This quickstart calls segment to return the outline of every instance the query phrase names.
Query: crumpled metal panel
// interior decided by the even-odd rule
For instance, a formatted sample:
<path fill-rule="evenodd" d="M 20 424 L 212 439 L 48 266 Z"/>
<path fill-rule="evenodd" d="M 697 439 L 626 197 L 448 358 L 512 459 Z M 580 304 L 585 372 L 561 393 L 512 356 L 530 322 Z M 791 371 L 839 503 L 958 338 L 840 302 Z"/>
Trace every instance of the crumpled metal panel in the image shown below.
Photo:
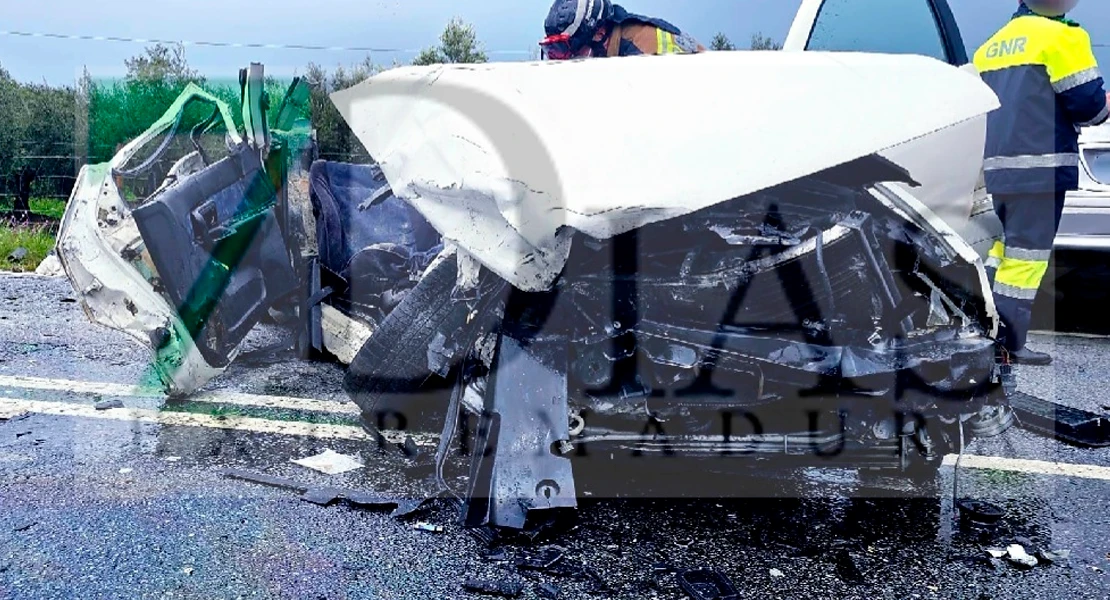
<path fill-rule="evenodd" d="M 486 400 L 487 408 L 480 424 L 480 439 L 476 452 L 465 521 L 469 524 L 524 529 L 531 511 L 577 507 L 576 493 L 570 459 L 553 454 L 552 448 L 559 442 L 569 439 L 566 367 L 567 341 L 560 339 L 524 342 L 502 334 L 498 356 Z"/>

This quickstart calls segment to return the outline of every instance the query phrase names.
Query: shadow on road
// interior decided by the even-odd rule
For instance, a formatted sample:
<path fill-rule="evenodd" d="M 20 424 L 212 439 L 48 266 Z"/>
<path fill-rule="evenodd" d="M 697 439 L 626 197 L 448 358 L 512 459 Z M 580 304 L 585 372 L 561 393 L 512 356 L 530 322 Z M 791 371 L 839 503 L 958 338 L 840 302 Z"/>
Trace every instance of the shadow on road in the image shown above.
<path fill-rule="evenodd" d="M 1110 312 L 1105 308 L 1110 297 L 1110 254 L 1103 252 L 1069 250 L 1056 252 L 1036 301 L 1032 324 L 1034 329 L 1067 333 L 1110 335 Z"/>

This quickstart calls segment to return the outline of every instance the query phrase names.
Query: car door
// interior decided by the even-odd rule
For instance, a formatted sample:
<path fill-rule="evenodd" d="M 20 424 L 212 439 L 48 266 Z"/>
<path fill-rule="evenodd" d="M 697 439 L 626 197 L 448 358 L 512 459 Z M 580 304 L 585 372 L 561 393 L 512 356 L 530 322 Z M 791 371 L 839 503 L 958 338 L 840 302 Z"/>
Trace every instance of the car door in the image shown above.
<path fill-rule="evenodd" d="M 803 0 L 784 44 L 785 51 L 848 52 L 866 52 L 922 55 L 944 62 L 978 76 L 969 56 L 948 0 Z M 922 187 L 907 189 L 970 243 L 983 257 L 1000 232 L 1000 225 L 993 213 L 983 178 L 982 165 L 987 122 L 984 116 L 888 150 L 883 155 L 908 169 Z"/>
<path fill-rule="evenodd" d="M 157 287 L 176 308 L 177 314 L 207 366 L 223 369 L 232 360 L 242 339 L 271 308 L 284 301 L 295 303 L 297 293 L 303 293 L 294 250 L 289 244 L 291 237 L 285 176 L 293 149 L 290 144 L 274 143 L 266 115 L 269 100 L 264 89 L 264 75 L 261 64 L 254 64 L 240 73 L 245 141 L 231 149 L 227 156 L 206 165 L 184 178 L 173 178 L 130 212 L 157 273 Z M 287 127 L 286 105 L 307 89 L 299 80 L 293 84 L 278 112 L 278 126 Z"/>
<path fill-rule="evenodd" d="M 970 63 L 959 29 L 947 0 L 804 0 L 797 14 L 783 49 L 815 51 L 842 51 L 911 54 L 918 54 L 938 59 L 958 67 Z"/>

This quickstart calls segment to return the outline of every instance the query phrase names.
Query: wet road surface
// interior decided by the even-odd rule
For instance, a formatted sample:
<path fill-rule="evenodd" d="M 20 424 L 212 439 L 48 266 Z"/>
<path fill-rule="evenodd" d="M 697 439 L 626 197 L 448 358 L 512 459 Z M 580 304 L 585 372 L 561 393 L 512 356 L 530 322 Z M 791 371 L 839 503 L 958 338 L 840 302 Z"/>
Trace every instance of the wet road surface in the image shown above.
<path fill-rule="evenodd" d="M 477 598 L 461 589 L 468 577 L 520 582 L 524 598 L 540 598 L 540 583 L 558 586 L 560 598 L 686 598 L 667 569 L 707 566 L 727 574 L 745 598 L 1104 598 L 1110 595 L 1110 518 L 1104 501 L 1110 488 L 1110 450 L 1078 450 L 1017 430 L 970 447 L 966 459 L 980 458 L 976 467 L 960 469 L 959 494 L 997 503 L 1008 511 L 998 528 L 983 535 L 961 531 L 954 523 L 951 468 L 943 468 L 935 485 L 909 490 L 896 480 L 884 484 L 908 497 L 874 498 L 851 471 L 801 472 L 762 478 L 715 460 L 693 469 L 686 463 L 641 477 L 640 498 L 612 498 L 601 488 L 583 490 L 576 529 L 554 541 L 567 549 L 555 572 L 527 572 L 513 565 L 527 549 L 513 545 L 496 554 L 455 523 L 457 512 L 448 500 L 435 500 L 408 518 L 339 503 L 324 507 L 300 499 L 295 492 L 226 478 L 223 469 L 238 468 L 320 485 L 365 489 L 398 499 L 418 497 L 434 440 L 418 438 L 422 454 L 414 459 L 365 439 L 339 386 L 343 371 L 335 365 L 300 361 L 265 350 L 282 339 L 280 330 L 264 328 L 250 337 L 244 359 L 207 387 L 201 401 L 171 404 L 127 392 L 142 375 L 148 353 L 127 338 L 89 323 L 63 279 L 4 276 L 0 278 L 0 545 L 0 598 Z M 1100 338 L 1038 335 L 1036 347 L 1055 351 L 1057 365 L 1020 372 L 1024 391 L 1094 410 L 1110 403 L 1110 343 Z M 1071 551 L 1066 562 L 1025 570 L 992 561 L 984 549 L 1017 542 L 1034 549 Z M 320 474 L 290 462 L 329 449 L 359 457 L 367 467 L 339 475 Z M 445 526 L 442 534 L 413 529 L 418 520 Z M 1063 475 L 1038 474 L 1037 467 L 1059 462 Z M 124 408 L 95 410 L 94 403 L 119 399 Z M 454 484 L 463 464 L 456 459 L 447 479 Z M 1038 461 L 1032 463 L 992 462 L 992 457 Z"/>

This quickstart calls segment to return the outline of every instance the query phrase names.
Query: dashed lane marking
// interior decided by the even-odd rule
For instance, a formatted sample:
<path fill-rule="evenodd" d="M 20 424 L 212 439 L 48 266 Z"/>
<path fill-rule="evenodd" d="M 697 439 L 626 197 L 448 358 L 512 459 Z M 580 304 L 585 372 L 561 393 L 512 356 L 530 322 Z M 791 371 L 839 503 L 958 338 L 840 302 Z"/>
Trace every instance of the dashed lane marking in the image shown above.
<path fill-rule="evenodd" d="M 187 401 L 264 408 L 310 411 L 354 415 L 360 415 L 360 410 L 355 404 L 294 397 L 249 394 L 232 392 L 203 392 L 190 395 L 181 399 Z M 0 375 L 0 387 L 93 394 L 118 397 L 153 398 L 159 399 L 165 398 L 165 394 L 158 390 L 132 385 L 22 376 Z"/>

